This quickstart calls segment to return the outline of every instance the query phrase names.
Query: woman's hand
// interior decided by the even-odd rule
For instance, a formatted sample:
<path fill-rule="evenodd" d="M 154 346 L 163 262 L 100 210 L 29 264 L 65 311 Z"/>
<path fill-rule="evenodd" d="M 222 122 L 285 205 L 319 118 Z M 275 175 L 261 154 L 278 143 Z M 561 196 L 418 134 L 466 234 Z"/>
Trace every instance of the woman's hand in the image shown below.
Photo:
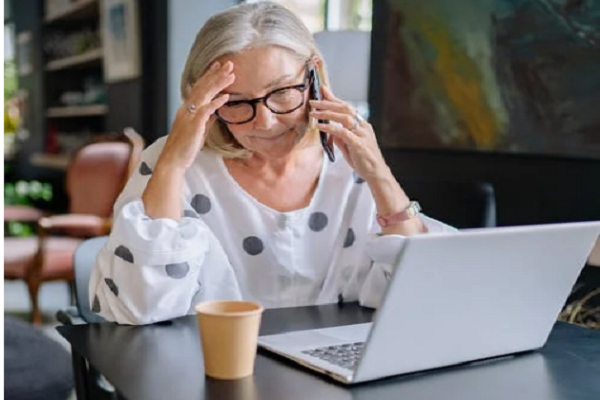
<path fill-rule="evenodd" d="M 360 177 L 366 181 L 369 186 L 375 202 L 378 214 L 382 216 L 389 216 L 406 209 L 410 203 L 409 199 L 394 177 L 386 163 L 377 142 L 375 134 L 371 125 L 358 116 L 356 110 L 345 102 L 335 97 L 327 87 L 323 86 L 322 91 L 324 100 L 318 101 L 311 100 L 310 103 L 313 109 L 310 114 L 313 118 L 329 120 L 337 124 L 318 124 L 318 129 L 330 134 L 333 138 L 334 142 L 341 150 L 348 163 Z M 417 217 L 383 228 L 381 234 L 394 234 L 409 235 L 426 231 L 421 219 Z"/>
<path fill-rule="evenodd" d="M 345 102 L 335 97 L 327 87 L 321 86 L 324 100 L 318 101 L 311 99 L 310 103 L 313 109 L 310 114 L 314 118 L 328 120 L 339 124 L 318 124 L 318 129 L 331 135 L 335 143 L 341 150 L 346 160 L 356 173 L 367 182 L 389 176 L 390 172 L 379 148 L 374 131 L 371 125 L 359 116 L 354 108 Z"/>
<path fill-rule="evenodd" d="M 228 101 L 229 95 L 219 93 L 232 84 L 235 79 L 233 72 L 233 64 L 229 61 L 222 66 L 217 62 L 191 87 L 185 103 L 179 109 L 169 135 L 142 196 L 146 214 L 151 218 L 168 218 L 179 221 L 183 214 L 181 195 L 183 190 L 185 173 L 192 164 L 204 144 L 206 135 L 215 120 L 214 112 Z"/>
<path fill-rule="evenodd" d="M 214 112 L 228 101 L 229 95 L 220 93 L 234 82 L 233 63 L 229 61 L 222 65 L 216 61 L 207 72 L 197 80 L 191 88 L 187 100 L 179 109 L 162 152 L 157 162 L 157 168 L 175 169 L 184 173 L 192 164 L 205 142 L 205 138 L 216 118 Z"/>

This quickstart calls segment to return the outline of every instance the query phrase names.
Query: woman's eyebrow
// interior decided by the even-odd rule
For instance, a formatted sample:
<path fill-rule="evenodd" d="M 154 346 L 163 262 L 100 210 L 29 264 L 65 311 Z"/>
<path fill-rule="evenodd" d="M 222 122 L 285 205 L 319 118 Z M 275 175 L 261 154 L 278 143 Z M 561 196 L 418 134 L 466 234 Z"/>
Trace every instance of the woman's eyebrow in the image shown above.
<path fill-rule="evenodd" d="M 267 85 L 264 89 L 268 89 L 278 85 L 287 80 L 293 77 L 293 74 L 286 74 L 274 80 Z"/>
<path fill-rule="evenodd" d="M 293 74 L 286 74 L 272 81 L 265 86 L 264 89 L 268 89 L 272 88 L 293 77 Z M 221 93 L 226 93 L 230 95 L 243 95 L 242 93 L 232 92 L 230 92 L 225 90 Z"/>

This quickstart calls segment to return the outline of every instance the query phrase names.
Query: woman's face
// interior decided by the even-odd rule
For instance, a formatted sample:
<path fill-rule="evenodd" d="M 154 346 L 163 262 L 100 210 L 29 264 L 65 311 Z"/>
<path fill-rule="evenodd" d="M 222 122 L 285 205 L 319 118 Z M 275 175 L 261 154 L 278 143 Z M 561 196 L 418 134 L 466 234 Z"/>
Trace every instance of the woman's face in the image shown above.
<path fill-rule="evenodd" d="M 278 47 L 271 46 L 251 49 L 240 54 L 223 57 L 220 62 L 232 61 L 234 66 L 235 82 L 223 92 L 230 93 L 229 101 L 246 100 L 262 97 L 277 89 L 305 83 L 305 65 L 288 51 Z M 227 124 L 230 131 L 239 143 L 256 154 L 266 158 L 278 158 L 287 156 L 296 146 L 300 142 L 309 140 L 305 135 L 308 125 L 308 116 L 307 103 L 308 89 L 301 93 L 304 99 L 301 107 L 288 114 L 275 114 L 265 106 L 264 102 L 257 103 L 255 117 L 251 120 L 242 124 Z"/>

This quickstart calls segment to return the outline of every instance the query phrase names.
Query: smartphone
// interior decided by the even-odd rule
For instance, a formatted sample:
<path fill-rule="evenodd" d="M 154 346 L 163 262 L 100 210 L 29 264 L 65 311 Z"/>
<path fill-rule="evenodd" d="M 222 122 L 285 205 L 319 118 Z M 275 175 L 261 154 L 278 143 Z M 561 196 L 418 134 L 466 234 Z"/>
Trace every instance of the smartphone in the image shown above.
<path fill-rule="evenodd" d="M 310 66 L 309 69 L 309 98 L 312 100 L 321 100 L 322 98 L 320 87 L 320 82 L 319 78 L 318 73 L 314 66 Z M 326 132 L 320 131 L 319 134 L 321 143 L 330 161 L 333 162 L 335 161 L 335 156 L 332 143 L 329 142 L 329 138 Z M 328 121 L 320 119 L 317 121 L 320 123 L 328 123 Z"/>

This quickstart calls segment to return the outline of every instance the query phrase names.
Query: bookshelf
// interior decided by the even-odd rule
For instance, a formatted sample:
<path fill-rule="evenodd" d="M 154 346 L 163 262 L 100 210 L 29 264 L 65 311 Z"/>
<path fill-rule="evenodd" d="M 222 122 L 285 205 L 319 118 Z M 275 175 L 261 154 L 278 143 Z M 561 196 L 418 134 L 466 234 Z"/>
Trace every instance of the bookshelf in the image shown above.
<path fill-rule="evenodd" d="M 78 55 L 66 57 L 52 61 L 48 62 L 46 65 L 46 71 L 54 71 L 72 68 L 84 67 L 90 64 L 97 63 L 101 63 L 103 58 L 103 49 L 101 48 L 89 50 L 84 53 Z"/>
<path fill-rule="evenodd" d="M 100 33 L 101 27 L 101 0 L 44 0 L 44 11 L 42 21 L 43 73 L 44 101 L 43 118 L 45 119 L 44 146 L 43 150 L 34 154 L 30 159 L 31 164 L 56 168 L 63 168 L 73 146 L 69 145 L 92 135 L 106 132 L 106 122 L 109 112 L 108 100 L 103 63 L 105 55 Z"/>
<path fill-rule="evenodd" d="M 77 0 L 70 3 L 53 1 L 46 1 L 46 14 L 44 18 L 44 23 L 49 24 L 66 21 L 84 21 L 96 17 L 99 0 Z"/>
<path fill-rule="evenodd" d="M 103 116 L 107 114 L 108 110 L 108 105 L 90 105 L 88 106 L 82 106 L 60 107 L 52 107 L 47 109 L 46 117 L 50 118 L 65 118 L 82 117 Z"/>

